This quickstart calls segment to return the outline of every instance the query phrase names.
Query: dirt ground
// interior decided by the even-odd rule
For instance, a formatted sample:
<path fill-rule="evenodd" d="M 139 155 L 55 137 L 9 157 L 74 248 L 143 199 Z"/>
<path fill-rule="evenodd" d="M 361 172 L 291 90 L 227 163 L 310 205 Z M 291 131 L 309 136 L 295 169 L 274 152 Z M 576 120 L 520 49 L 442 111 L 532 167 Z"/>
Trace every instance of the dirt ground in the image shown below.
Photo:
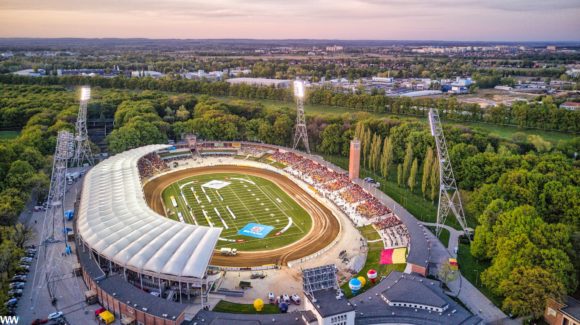
<path fill-rule="evenodd" d="M 310 214 L 313 224 L 311 231 L 300 240 L 287 246 L 273 250 L 246 252 L 239 252 L 237 256 L 223 256 L 214 251 L 210 265 L 236 267 L 250 267 L 274 264 L 281 266 L 287 265 L 287 262 L 313 254 L 324 248 L 336 238 L 340 230 L 340 223 L 330 210 L 308 194 L 298 185 L 289 179 L 279 174 L 270 171 L 257 168 L 242 166 L 210 166 L 185 169 L 175 171 L 161 177 L 156 178 L 146 183 L 143 189 L 148 205 L 159 214 L 165 215 L 162 202 L 161 195 L 164 188 L 181 179 L 195 175 L 211 173 L 238 173 L 258 176 L 274 182 Z"/>

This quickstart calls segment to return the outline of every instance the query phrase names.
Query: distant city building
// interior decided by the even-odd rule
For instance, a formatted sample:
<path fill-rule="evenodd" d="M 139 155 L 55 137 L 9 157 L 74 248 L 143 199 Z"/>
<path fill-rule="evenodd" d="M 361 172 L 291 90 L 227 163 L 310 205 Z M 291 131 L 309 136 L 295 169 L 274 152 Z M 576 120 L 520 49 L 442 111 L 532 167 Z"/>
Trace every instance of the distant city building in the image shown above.
<path fill-rule="evenodd" d="M 574 78 L 580 77 L 580 68 L 573 68 L 566 71 L 566 74 Z"/>
<path fill-rule="evenodd" d="M 201 79 L 217 81 L 222 80 L 224 72 L 220 71 L 212 71 L 207 73 L 203 70 L 199 70 L 196 72 L 188 72 L 182 75 L 187 79 Z"/>
<path fill-rule="evenodd" d="M 557 46 L 551 45 L 549 45 L 545 48 L 549 51 L 557 51 Z"/>
<path fill-rule="evenodd" d="M 334 45 L 332 46 L 327 46 L 326 49 L 327 52 L 340 52 L 344 50 L 344 46 Z"/>
<path fill-rule="evenodd" d="M 43 69 L 26 69 L 14 72 L 13 73 L 14 75 L 30 77 L 41 77 L 46 75 L 46 71 Z"/>
<path fill-rule="evenodd" d="M 231 69 L 229 72 L 229 76 L 232 77 L 237 77 L 251 74 L 252 71 L 249 69 L 245 69 L 238 68 L 234 69 Z"/>
<path fill-rule="evenodd" d="M 277 88 L 288 88 L 290 85 L 290 80 L 277 79 L 257 78 L 251 78 L 244 77 L 240 78 L 234 78 L 226 80 L 229 84 L 246 84 L 256 86 L 273 86 Z"/>
<path fill-rule="evenodd" d="M 132 71 L 131 73 L 131 77 L 138 77 L 136 78 L 145 77 L 160 78 L 164 76 L 164 74 L 160 72 L 148 70 L 143 70 L 139 71 Z"/>
<path fill-rule="evenodd" d="M 510 86 L 498 85 L 493 88 L 497 90 L 511 91 L 513 88 Z"/>
<path fill-rule="evenodd" d="M 0 54 L 0 57 L 5 58 L 10 58 L 14 56 L 13 52 L 11 51 L 6 51 L 8 52 L 4 52 Z"/>
<path fill-rule="evenodd" d="M 580 103 L 578 102 L 565 102 L 560 105 L 560 108 L 573 111 L 579 111 L 580 109 Z"/>

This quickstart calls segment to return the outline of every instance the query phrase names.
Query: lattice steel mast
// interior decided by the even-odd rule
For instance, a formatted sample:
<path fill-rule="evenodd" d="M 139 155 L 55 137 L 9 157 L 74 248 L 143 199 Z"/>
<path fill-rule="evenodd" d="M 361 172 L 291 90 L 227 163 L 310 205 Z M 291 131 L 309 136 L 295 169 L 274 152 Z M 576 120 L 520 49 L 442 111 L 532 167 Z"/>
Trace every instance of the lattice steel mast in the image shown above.
<path fill-rule="evenodd" d="M 61 264 L 60 258 L 64 252 L 53 248 L 49 250 L 49 245 L 53 243 L 65 243 L 65 251 L 69 249 L 66 243 L 65 222 L 64 210 L 66 187 L 67 162 L 72 158 L 74 151 L 74 135 L 67 131 L 59 131 L 57 138 L 55 153 L 53 159 L 53 165 L 49 193 L 47 199 L 47 208 L 44 216 L 39 248 L 39 261 L 37 262 L 35 274 L 33 281 L 33 288 L 43 287 L 44 280 L 46 282 L 50 293 L 55 291 L 50 286 L 50 280 L 54 275 L 55 271 L 55 267 Z M 44 272 L 39 272 L 38 268 L 41 263 Z M 40 262 L 40 258 L 44 258 L 44 263 Z M 39 273 L 44 273 L 44 278 Z"/>
<path fill-rule="evenodd" d="M 429 113 L 429 119 L 431 130 L 431 134 L 434 136 L 435 140 L 439 165 L 439 173 L 440 183 L 439 200 L 437 218 L 436 235 L 439 235 L 450 211 L 454 214 L 465 234 L 467 235 L 467 225 L 464 211 L 461 200 L 459 189 L 456 182 L 452 168 L 451 160 L 450 160 L 444 135 L 442 126 L 437 109 L 430 108 Z"/>
<path fill-rule="evenodd" d="M 297 103 L 297 115 L 295 129 L 293 149 L 296 149 L 300 141 L 302 141 L 307 153 L 310 154 L 310 151 L 306 125 L 304 109 L 304 96 L 305 92 L 304 87 L 304 83 L 299 80 L 294 81 L 294 93 Z"/>
<path fill-rule="evenodd" d="M 93 156 L 91 150 L 86 124 L 87 120 L 87 105 L 90 98 L 90 87 L 81 87 L 81 94 L 80 105 L 76 124 L 75 145 L 75 149 L 72 166 L 77 167 L 81 167 L 86 162 L 90 165 L 94 164 Z"/>

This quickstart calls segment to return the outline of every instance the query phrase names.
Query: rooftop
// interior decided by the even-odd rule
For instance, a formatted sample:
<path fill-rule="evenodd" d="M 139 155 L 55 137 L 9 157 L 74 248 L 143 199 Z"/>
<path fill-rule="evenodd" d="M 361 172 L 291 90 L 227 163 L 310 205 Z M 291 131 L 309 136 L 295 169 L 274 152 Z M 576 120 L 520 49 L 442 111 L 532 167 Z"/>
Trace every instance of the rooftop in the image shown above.
<path fill-rule="evenodd" d="M 428 325 L 443 324 L 459 324 L 463 325 L 476 324 L 481 324 L 481 319 L 473 315 L 467 310 L 453 300 L 444 293 L 438 281 L 424 278 L 417 275 L 411 275 L 393 271 L 382 281 L 372 288 L 350 300 L 351 304 L 355 307 L 356 313 L 355 324 L 399 323 Z M 397 293 L 401 294 L 401 298 L 418 303 L 425 302 L 425 298 L 419 295 L 428 293 L 429 297 L 436 297 L 437 301 L 442 300 L 449 305 L 448 309 L 443 313 L 439 313 L 431 311 L 406 307 L 394 307 L 390 306 L 383 300 L 381 296 L 386 291 L 395 299 Z M 389 292 L 389 287 L 392 287 L 396 280 L 403 284 L 394 292 Z M 424 288 L 419 289 L 414 285 L 410 286 L 411 281 Z M 405 289 L 410 291 L 415 290 L 420 290 L 420 292 L 404 292 Z M 410 281 L 400 281 L 403 276 Z"/>
<path fill-rule="evenodd" d="M 110 295 L 114 294 L 117 299 L 122 302 L 132 306 L 137 303 L 137 309 L 147 308 L 147 313 L 160 317 L 166 314 L 169 320 L 174 316 L 177 317 L 186 309 L 187 305 L 177 303 L 165 300 L 146 293 L 127 282 L 121 275 L 116 275 L 108 277 L 100 268 L 95 259 L 91 259 L 89 250 L 78 249 L 79 261 L 82 267 L 93 280 L 98 283 L 100 288 Z"/>
<path fill-rule="evenodd" d="M 565 301 L 566 306 L 561 308 L 562 311 L 567 314 L 573 317 L 577 320 L 580 320 L 580 301 L 577 300 L 572 297 L 568 296 L 566 302 Z"/>
<path fill-rule="evenodd" d="M 146 154 L 169 147 L 165 145 L 150 145 L 121 153 L 111 157 L 92 168 L 85 177 L 78 216 L 77 226 L 78 232 L 87 245 L 106 258 L 119 265 L 140 273 L 149 272 L 175 277 L 203 278 L 220 233 L 222 229 L 183 224 L 164 217 L 151 210 L 145 201 L 136 161 Z"/>
<path fill-rule="evenodd" d="M 308 324 L 311 322 L 316 321 L 316 317 L 309 311 L 303 311 L 281 314 L 237 314 L 225 313 L 201 310 L 188 324 L 196 324 L 201 325 L 205 324 L 214 325 L 253 325 L 276 324 L 292 325 L 293 324 Z"/>
<path fill-rule="evenodd" d="M 354 309 L 350 302 L 346 298 L 337 299 L 336 290 L 332 288 L 320 290 L 314 292 L 314 297 L 316 300 L 315 302 L 309 294 L 305 295 L 309 300 L 318 312 L 322 317 L 327 317 L 340 314 L 346 313 L 354 310 Z"/>

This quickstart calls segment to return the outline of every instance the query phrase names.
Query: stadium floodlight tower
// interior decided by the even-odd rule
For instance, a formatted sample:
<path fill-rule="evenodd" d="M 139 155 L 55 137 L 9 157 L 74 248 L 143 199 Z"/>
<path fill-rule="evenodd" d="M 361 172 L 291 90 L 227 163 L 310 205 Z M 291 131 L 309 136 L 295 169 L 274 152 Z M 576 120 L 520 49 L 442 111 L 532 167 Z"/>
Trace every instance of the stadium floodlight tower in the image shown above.
<path fill-rule="evenodd" d="M 63 252 L 59 247 L 49 244 L 64 243 L 65 247 L 64 253 L 70 254 L 71 249 L 66 240 L 66 223 L 64 213 L 66 186 L 67 163 L 73 157 L 74 149 L 74 138 L 73 134 L 67 131 L 59 131 L 57 138 L 55 153 L 53 159 L 53 165 L 49 193 L 47 199 L 47 205 L 42 226 L 38 258 L 33 283 L 33 287 L 42 287 L 47 284 L 51 298 L 53 297 L 54 287 L 54 282 L 49 281 L 57 273 L 56 269 L 63 265 L 62 260 Z M 44 277 L 39 273 L 43 273 Z"/>
<path fill-rule="evenodd" d="M 94 165 L 93 157 L 90 146 L 86 123 L 87 123 L 87 105 L 91 95 L 91 91 L 90 87 L 86 86 L 81 88 L 80 106 L 76 123 L 75 145 L 75 149 L 72 166 L 77 167 L 81 167 L 86 162 L 90 165 Z"/>
<path fill-rule="evenodd" d="M 296 121 L 294 138 L 293 149 L 296 149 L 301 139 L 307 153 L 310 154 L 310 151 L 306 125 L 304 109 L 304 101 L 305 91 L 304 82 L 300 80 L 296 80 L 293 84 L 294 90 L 294 94 L 296 99 L 297 105 L 297 116 Z"/>
<path fill-rule="evenodd" d="M 431 133 L 435 140 L 439 165 L 439 173 L 440 183 L 439 200 L 437 216 L 436 235 L 439 236 L 442 228 L 450 212 L 454 214 L 465 234 L 469 237 L 466 220 L 458 186 L 455 179 L 450 158 L 448 152 L 442 126 L 437 109 L 430 108 L 429 113 L 429 118 Z"/>

